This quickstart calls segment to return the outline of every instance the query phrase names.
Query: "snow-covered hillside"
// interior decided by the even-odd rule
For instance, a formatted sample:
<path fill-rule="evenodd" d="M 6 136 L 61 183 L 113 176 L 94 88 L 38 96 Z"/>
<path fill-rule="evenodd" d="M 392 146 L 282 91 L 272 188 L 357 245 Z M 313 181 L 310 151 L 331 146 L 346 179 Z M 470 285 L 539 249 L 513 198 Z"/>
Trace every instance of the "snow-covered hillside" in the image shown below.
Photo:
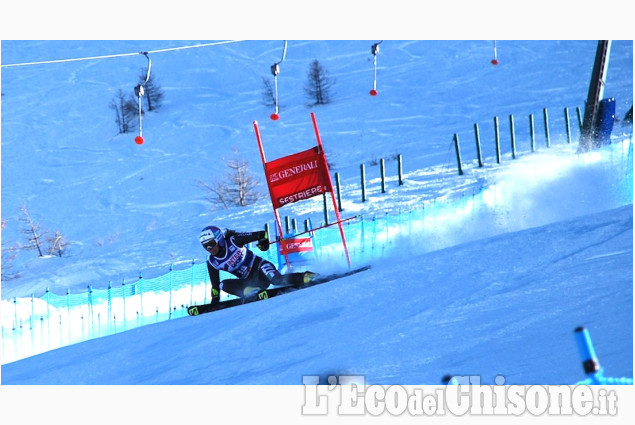
<path fill-rule="evenodd" d="M 262 104 L 262 78 L 272 78 L 268 67 L 282 58 L 283 41 L 252 41 L 152 54 L 152 74 L 166 91 L 163 109 L 144 117 L 144 145 L 138 146 L 133 141 L 135 134 L 117 135 L 114 114 L 108 105 L 119 89 L 131 92 L 147 62 L 143 55 L 2 69 L 2 218 L 7 222 L 2 234 L 3 248 L 27 243 L 20 231 L 21 207 L 26 204 L 35 221 L 50 232 L 58 231 L 72 243 L 65 258 L 42 259 L 21 250 L 12 264 L 12 271 L 21 275 L 20 279 L 2 282 L 2 297 L 43 295 L 47 287 L 56 293 L 85 291 L 88 284 L 100 289 L 112 282 L 135 279 L 142 270 L 146 278 L 165 273 L 170 263 L 204 259 L 196 237 L 201 227 L 211 224 L 250 230 L 273 220 L 268 198 L 249 208 L 213 211 L 198 181 L 213 182 L 227 171 L 223 160 L 232 156 L 236 146 L 256 177 L 263 179 L 252 121 L 259 121 L 268 160 L 310 147 L 316 143 L 308 112 L 315 111 L 332 170 L 341 173 L 345 200 L 358 203 L 359 163 L 367 163 L 369 178 L 378 179 L 378 167 L 368 165 L 380 158 L 403 154 L 405 174 L 437 166 L 430 174 L 409 181 L 419 189 L 407 195 L 432 199 L 446 193 L 448 183 L 437 178 L 454 174 L 453 134 L 457 132 L 463 141 L 463 160 L 474 161 L 473 124 L 478 122 L 487 164 L 494 165 L 493 116 L 500 116 L 504 161 L 509 161 L 507 115 L 515 114 L 518 151 L 529 151 L 528 114 L 535 114 L 538 149 L 546 146 L 540 132 L 542 109 L 549 108 L 552 144 L 564 143 L 563 107 L 571 108 L 573 133 L 576 137 L 575 108 L 584 105 L 596 46 L 594 41 L 497 41 L 499 65 L 492 66 L 493 41 L 384 41 L 378 56 L 378 97 L 368 95 L 374 75 L 370 43 L 366 41 L 290 41 L 279 77 L 280 121 L 270 121 L 271 108 Z M 2 64 L 148 51 L 200 44 L 174 41 L 2 41 Z M 613 45 L 605 96 L 616 98 L 619 119 L 632 104 L 632 42 L 616 41 Z M 333 103 L 308 109 L 303 88 L 309 63 L 319 58 L 335 81 Z M 322 221 L 321 203 L 315 201 L 307 211 L 306 204 L 297 204 L 280 213 Z M 396 191 L 357 208 L 368 214 L 390 209 Z M 389 176 L 395 178 L 394 163 L 388 162 Z"/>

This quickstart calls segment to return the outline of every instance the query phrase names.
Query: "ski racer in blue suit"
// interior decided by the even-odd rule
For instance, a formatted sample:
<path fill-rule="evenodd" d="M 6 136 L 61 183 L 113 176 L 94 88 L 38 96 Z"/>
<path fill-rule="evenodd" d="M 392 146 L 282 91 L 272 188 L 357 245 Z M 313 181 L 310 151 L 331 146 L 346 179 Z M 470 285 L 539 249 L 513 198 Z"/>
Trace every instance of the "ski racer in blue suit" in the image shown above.
<path fill-rule="evenodd" d="M 222 230 L 215 226 L 208 226 L 201 230 L 200 241 L 203 247 L 209 254 L 207 265 L 209 276 L 212 286 L 212 303 L 220 301 L 220 291 L 239 297 L 243 297 L 257 291 L 267 289 L 271 283 L 275 286 L 300 286 L 310 281 L 317 274 L 310 272 L 281 274 L 272 263 L 258 256 L 248 249 L 247 244 L 257 241 L 257 247 L 262 251 L 268 251 L 270 243 L 266 231 L 246 232 L 237 232 L 233 230 Z M 220 280 L 220 269 L 237 277 L 232 279 Z"/>

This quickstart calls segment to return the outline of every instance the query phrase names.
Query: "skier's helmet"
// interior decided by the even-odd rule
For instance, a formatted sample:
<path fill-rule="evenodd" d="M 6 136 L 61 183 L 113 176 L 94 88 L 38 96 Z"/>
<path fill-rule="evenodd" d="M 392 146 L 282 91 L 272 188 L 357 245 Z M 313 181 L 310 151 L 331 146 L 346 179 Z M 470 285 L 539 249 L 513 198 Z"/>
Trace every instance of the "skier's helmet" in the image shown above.
<path fill-rule="evenodd" d="M 200 241 L 204 248 L 213 247 L 217 244 L 224 248 L 225 243 L 223 231 L 219 228 L 215 226 L 208 226 L 203 228 L 200 235 Z"/>

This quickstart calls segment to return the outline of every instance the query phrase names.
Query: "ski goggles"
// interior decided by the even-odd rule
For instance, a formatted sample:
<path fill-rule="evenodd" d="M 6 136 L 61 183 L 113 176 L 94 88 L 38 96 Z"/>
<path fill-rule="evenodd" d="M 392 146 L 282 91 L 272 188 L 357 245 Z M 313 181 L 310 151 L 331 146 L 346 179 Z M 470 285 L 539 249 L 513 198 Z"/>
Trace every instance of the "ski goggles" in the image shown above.
<path fill-rule="evenodd" d="M 218 239 L 222 237 L 222 231 L 219 229 L 215 229 L 207 228 L 202 231 L 200 237 L 200 241 L 202 245 L 206 248 L 213 247 L 217 245 Z"/>

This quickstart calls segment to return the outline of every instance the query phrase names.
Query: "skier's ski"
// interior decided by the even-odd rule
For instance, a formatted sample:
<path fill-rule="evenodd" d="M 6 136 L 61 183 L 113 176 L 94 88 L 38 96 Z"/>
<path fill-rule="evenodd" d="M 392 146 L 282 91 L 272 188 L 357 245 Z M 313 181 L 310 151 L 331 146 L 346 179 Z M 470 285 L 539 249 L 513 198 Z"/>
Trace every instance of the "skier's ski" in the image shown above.
<path fill-rule="evenodd" d="M 277 287 L 260 291 L 251 296 L 243 298 L 238 298 L 220 302 L 204 304 L 192 306 L 188 308 L 188 315 L 193 316 L 220 310 L 240 305 L 268 299 L 280 295 L 292 292 L 314 286 L 340 278 L 348 276 L 370 269 L 370 265 L 340 273 L 336 273 L 317 277 L 308 283 L 298 287 L 293 286 Z"/>

